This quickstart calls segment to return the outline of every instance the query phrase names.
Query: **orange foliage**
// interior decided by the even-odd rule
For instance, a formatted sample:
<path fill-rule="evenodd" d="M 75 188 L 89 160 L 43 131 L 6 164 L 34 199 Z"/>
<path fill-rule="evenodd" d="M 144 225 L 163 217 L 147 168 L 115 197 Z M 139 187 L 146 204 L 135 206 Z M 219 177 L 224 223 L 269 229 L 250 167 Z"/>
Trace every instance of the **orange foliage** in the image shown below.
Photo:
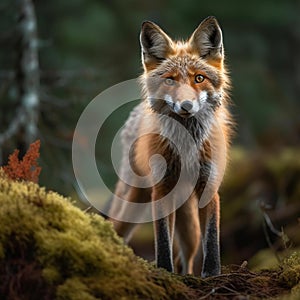
<path fill-rule="evenodd" d="M 18 157 L 19 153 L 19 150 L 15 150 L 9 157 L 8 165 L 3 167 L 4 171 L 8 177 L 14 180 L 20 180 L 31 181 L 37 183 L 41 169 L 38 165 L 37 159 L 38 159 L 40 155 L 39 151 L 40 147 L 40 140 L 35 141 L 37 142 L 32 143 L 23 158 L 20 161 Z"/>

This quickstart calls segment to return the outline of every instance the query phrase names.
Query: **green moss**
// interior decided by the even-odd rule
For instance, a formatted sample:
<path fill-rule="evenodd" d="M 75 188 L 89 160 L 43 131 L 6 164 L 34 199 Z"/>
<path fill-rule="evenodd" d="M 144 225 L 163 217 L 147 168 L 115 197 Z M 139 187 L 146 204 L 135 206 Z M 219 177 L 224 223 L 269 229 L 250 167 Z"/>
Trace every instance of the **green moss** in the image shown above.
<path fill-rule="evenodd" d="M 88 286 L 87 286 L 78 278 L 70 278 L 72 279 L 67 279 L 64 284 L 59 286 L 57 289 L 57 299 L 60 300 L 83 300 L 81 299 L 88 300 L 96 300 L 97 298 L 90 294 Z"/>
<path fill-rule="evenodd" d="M 280 278 L 281 282 L 285 284 L 289 287 L 293 287 L 300 283 L 300 252 L 294 252 L 291 256 L 284 260 L 284 261 L 282 265 L 282 272 L 280 276 Z"/>
<path fill-rule="evenodd" d="M 172 299 L 186 299 L 185 294 L 188 288 L 176 278 L 163 271 L 153 271 L 153 267 L 133 254 L 132 250 L 125 246 L 113 229 L 111 224 L 99 216 L 86 214 L 72 205 L 71 201 L 53 192 L 47 192 L 34 183 L 14 182 L 6 179 L 0 169 L 0 263 L 4 264 L 21 257 L 24 263 L 33 261 L 38 263 L 44 280 L 55 288 L 56 299 L 169 299 L 170 295 Z"/>

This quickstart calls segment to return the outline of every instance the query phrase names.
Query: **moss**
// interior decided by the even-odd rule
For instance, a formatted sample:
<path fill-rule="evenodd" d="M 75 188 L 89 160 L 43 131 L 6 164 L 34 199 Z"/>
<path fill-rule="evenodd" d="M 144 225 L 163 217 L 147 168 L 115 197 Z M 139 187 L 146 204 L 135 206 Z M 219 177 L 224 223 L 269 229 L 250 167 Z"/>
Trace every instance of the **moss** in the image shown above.
<path fill-rule="evenodd" d="M 284 260 L 284 261 L 282 265 L 282 272 L 280 276 L 280 278 L 281 282 L 287 285 L 287 286 L 291 288 L 299 284 L 300 280 L 300 252 L 294 252 L 291 256 Z"/>
<path fill-rule="evenodd" d="M 13 261 L 21 260 L 20 264 L 25 265 L 34 262 L 38 264 L 42 278 L 48 285 L 53 287 L 57 299 L 169 299 L 170 295 L 174 299 L 185 299 L 185 294 L 188 289 L 181 281 L 163 271 L 154 270 L 152 266 L 134 255 L 131 249 L 124 245 L 122 240 L 118 237 L 111 224 L 98 215 L 84 213 L 74 206 L 71 201 L 53 192 L 48 192 L 34 183 L 16 182 L 6 179 L 0 168 L 0 262 L 5 270 L 7 265 Z M 8 273 L 5 280 L 10 280 Z M 2 283 L 3 289 L 6 283 Z"/>
<path fill-rule="evenodd" d="M 56 292 L 57 298 L 59 300 L 83 300 L 81 299 L 88 300 L 94 300 L 98 299 L 96 298 L 91 294 L 90 294 L 88 286 L 85 285 L 80 279 L 75 277 L 76 278 L 67 279 L 64 284 L 60 285 L 57 289 L 57 294 Z"/>

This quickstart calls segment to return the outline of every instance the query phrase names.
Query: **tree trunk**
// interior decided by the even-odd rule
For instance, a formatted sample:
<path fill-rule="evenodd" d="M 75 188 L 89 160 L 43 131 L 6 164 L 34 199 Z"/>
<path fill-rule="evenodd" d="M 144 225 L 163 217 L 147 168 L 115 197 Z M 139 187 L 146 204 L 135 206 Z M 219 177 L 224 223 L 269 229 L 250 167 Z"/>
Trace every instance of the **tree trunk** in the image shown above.
<path fill-rule="evenodd" d="M 20 133 L 19 147 L 21 154 L 25 153 L 30 143 L 37 139 L 38 130 L 37 126 L 39 113 L 39 74 L 38 51 L 37 26 L 35 11 L 34 6 L 31 0 L 17 0 L 18 10 L 19 14 L 18 21 L 18 35 L 17 50 L 18 52 L 16 77 L 18 90 L 18 97 L 20 100 L 22 111 L 24 115 L 24 122 L 21 124 Z"/>

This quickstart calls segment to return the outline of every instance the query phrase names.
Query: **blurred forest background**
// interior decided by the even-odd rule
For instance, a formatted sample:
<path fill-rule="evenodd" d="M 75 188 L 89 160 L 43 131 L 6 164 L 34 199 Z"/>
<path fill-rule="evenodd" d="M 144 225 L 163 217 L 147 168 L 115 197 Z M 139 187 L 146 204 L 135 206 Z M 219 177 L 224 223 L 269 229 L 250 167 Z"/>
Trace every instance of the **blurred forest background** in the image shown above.
<path fill-rule="evenodd" d="M 281 253 L 300 247 L 300 151 L 300 0 L 279 1 L 267 0 L 240 1 L 236 0 L 200 2 L 195 0 L 174 1 L 68 0 L 37 1 L 25 0 L 14 1 L 1 0 L 0 8 L 0 165 L 6 164 L 9 155 L 17 147 L 24 153 L 29 143 L 37 139 L 41 140 L 41 185 L 77 199 L 81 198 L 73 173 L 71 157 L 72 136 L 77 121 L 85 106 L 100 92 L 119 82 L 136 77 L 142 73 L 140 58 L 139 33 L 142 20 L 156 21 L 172 37 L 187 38 L 206 16 L 215 15 L 223 28 L 226 57 L 233 83 L 232 98 L 234 104 L 232 110 L 237 125 L 231 160 L 221 192 L 222 200 L 222 247 L 223 263 L 240 263 L 244 260 L 249 260 L 252 267 L 259 267 L 274 263 Z M 116 180 L 112 167 L 108 162 L 110 143 L 114 131 L 127 117 L 129 108 L 112 116 L 110 125 L 102 131 L 107 142 L 97 147 L 97 158 L 108 183 L 112 188 Z M 153 257 L 152 231 L 151 226 L 144 226 L 144 230 L 137 232 L 133 245 L 137 253 L 149 258 Z M 78 205 L 82 207 L 86 205 L 78 200 Z"/>

